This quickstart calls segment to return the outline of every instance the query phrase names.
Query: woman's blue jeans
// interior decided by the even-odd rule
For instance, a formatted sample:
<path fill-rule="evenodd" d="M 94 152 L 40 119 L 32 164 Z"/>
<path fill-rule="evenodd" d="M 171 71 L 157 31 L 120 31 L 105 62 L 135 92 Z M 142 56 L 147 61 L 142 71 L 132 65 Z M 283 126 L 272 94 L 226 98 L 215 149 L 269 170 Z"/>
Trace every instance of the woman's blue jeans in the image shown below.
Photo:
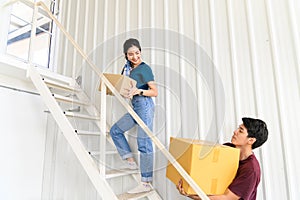
<path fill-rule="evenodd" d="M 153 148 L 151 139 L 147 135 L 139 125 L 137 133 L 137 138 L 138 150 L 140 153 L 140 159 L 141 181 L 146 182 L 151 182 L 153 175 Z M 123 117 L 118 120 L 111 128 L 110 133 L 116 147 L 122 159 L 126 159 L 134 156 L 127 141 L 123 133 L 134 127 L 137 123 L 129 113 L 126 113 Z M 139 96 L 134 96 L 132 100 L 133 109 L 142 120 L 148 127 L 152 131 L 153 129 L 154 105 L 153 101 L 151 97 Z"/>

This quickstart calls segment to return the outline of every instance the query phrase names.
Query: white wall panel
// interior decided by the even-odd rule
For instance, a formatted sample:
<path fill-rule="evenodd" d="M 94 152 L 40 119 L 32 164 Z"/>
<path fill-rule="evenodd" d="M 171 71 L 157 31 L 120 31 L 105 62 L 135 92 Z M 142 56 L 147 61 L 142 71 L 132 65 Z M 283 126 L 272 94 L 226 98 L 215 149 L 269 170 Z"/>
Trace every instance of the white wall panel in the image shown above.
<path fill-rule="evenodd" d="M 1 129 L 0 154 L 1 158 L 0 175 L 0 193 L 1 199 L 19 200 L 20 199 L 28 200 L 35 199 L 41 199 L 43 176 L 44 161 L 45 139 L 46 138 L 45 131 L 47 124 L 47 116 L 43 111 L 46 109 L 40 97 L 24 91 L 28 90 L 32 90 L 32 86 L 28 84 L 18 76 L 18 80 L 14 76 L 9 76 L 1 71 L 1 84 L 0 93 L 1 103 L 0 107 L 1 113 L 0 117 Z M 18 74 L 19 76 L 24 71 L 20 70 L 14 70 L 14 75 Z M 5 64 L 1 63 L 1 68 L 6 68 Z M 9 70 L 12 70 L 11 65 Z M 20 90 L 17 88 L 23 88 Z"/>
<path fill-rule="evenodd" d="M 156 99 L 157 107 L 155 129 L 160 140 L 167 146 L 170 136 L 195 137 L 206 139 L 211 135 L 219 135 L 219 142 L 229 141 L 233 131 L 241 122 L 241 117 L 246 116 L 262 118 L 269 125 L 270 137 L 266 144 L 255 152 L 260 161 L 263 174 L 257 198 L 261 200 L 276 199 L 297 199 L 300 194 L 298 190 L 300 161 L 296 153 L 299 139 L 297 131 L 300 127 L 299 123 L 300 97 L 300 13 L 300 2 L 293 0 L 193 0 L 122 0 L 76 1 L 64 0 L 62 6 L 62 21 L 73 36 L 77 32 L 76 40 L 88 52 L 94 50 L 93 59 L 102 70 L 118 73 L 123 65 L 122 44 L 126 38 L 135 37 L 140 39 L 144 60 L 152 66 L 159 88 L 159 95 Z M 154 184 L 164 199 L 181 199 L 172 183 L 164 177 L 166 160 L 157 151 L 156 160 L 156 170 Z M 61 62 L 64 66 L 72 65 L 74 55 L 67 42 L 62 42 L 62 53 Z M 217 84 L 219 74 L 224 88 L 224 98 Z M 111 114 L 110 121 L 114 122 L 120 116 L 116 112 Z M 189 107 L 194 95 L 197 103 L 193 110 Z M 211 124 L 221 132 L 208 132 Z M 187 85 L 191 88 L 191 96 L 187 96 Z M 79 8 L 80 20 L 76 16 L 76 8 Z M 61 69 L 66 74 L 71 75 L 69 69 Z M 195 132 L 191 131 L 191 122 L 194 122 Z M 118 104 L 114 102 L 109 105 L 116 109 Z M 96 77 L 89 85 L 95 84 Z M 95 48 L 102 43 L 101 48 Z M 211 122 L 214 118 L 218 122 Z"/>

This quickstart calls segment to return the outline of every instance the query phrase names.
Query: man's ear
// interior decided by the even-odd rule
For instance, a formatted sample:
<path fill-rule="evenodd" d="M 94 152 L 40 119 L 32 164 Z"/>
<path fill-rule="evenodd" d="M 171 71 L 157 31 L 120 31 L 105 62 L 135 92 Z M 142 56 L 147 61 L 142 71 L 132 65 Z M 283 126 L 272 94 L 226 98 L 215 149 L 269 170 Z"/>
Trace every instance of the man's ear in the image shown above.
<path fill-rule="evenodd" d="M 255 143 L 256 139 L 257 138 L 249 138 L 248 141 L 249 144 L 253 145 Z"/>

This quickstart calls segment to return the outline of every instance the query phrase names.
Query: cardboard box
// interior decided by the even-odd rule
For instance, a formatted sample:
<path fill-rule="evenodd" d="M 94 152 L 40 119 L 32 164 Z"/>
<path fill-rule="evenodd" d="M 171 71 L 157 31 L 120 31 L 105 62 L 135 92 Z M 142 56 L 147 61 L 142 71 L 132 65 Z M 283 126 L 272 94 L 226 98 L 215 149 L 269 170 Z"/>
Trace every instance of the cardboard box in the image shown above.
<path fill-rule="evenodd" d="M 133 87 L 131 86 L 136 86 L 136 82 L 135 80 L 130 78 L 130 77 L 118 74 L 114 74 L 104 73 L 103 74 L 116 89 L 119 93 L 123 96 L 128 94 L 128 90 L 129 90 Z M 107 94 L 109 95 L 113 95 L 112 91 L 108 88 L 107 89 Z M 99 86 L 99 91 L 101 91 L 101 82 Z"/>
<path fill-rule="evenodd" d="M 223 194 L 236 175 L 239 163 L 239 149 L 231 147 L 198 140 L 187 139 L 181 138 L 171 138 L 170 143 L 169 151 L 179 163 L 207 195 L 212 195 Z M 179 180 L 182 178 L 183 182 L 183 187 L 185 191 L 189 194 L 196 194 L 194 191 L 171 164 L 168 163 L 166 175 L 173 183 L 177 185 Z"/>

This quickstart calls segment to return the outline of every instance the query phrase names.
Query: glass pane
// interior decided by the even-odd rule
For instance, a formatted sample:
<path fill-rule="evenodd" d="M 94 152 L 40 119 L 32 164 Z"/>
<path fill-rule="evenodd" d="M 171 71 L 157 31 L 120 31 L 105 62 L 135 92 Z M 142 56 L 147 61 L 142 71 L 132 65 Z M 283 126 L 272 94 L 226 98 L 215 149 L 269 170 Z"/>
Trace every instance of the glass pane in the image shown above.
<path fill-rule="evenodd" d="M 29 45 L 29 41 L 31 26 L 30 22 L 31 22 L 32 15 L 33 11 L 32 8 L 31 8 L 20 2 L 16 2 L 18 3 L 13 4 L 12 9 L 8 36 L 7 49 L 7 53 L 22 59 L 27 60 L 28 56 Z"/>
<path fill-rule="evenodd" d="M 8 35 L 7 48 L 7 54 L 11 55 L 23 60 L 28 61 L 30 40 L 31 30 L 31 24 L 33 12 L 33 7 L 29 4 L 25 4 L 21 2 L 18 2 L 12 5 L 12 10 L 11 14 L 9 31 Z M 37 18 L 36 40 L 36 44 L 33 48 L 33 62 L 39 66 L 48 67 L 49 59 L 49 51 L 51 42 L 51 19 L 43 14 L 44 13 L 39 12 Z M 45 1 L 45 4 L 50 7 L 54 4 L 54 1 Z"/>

